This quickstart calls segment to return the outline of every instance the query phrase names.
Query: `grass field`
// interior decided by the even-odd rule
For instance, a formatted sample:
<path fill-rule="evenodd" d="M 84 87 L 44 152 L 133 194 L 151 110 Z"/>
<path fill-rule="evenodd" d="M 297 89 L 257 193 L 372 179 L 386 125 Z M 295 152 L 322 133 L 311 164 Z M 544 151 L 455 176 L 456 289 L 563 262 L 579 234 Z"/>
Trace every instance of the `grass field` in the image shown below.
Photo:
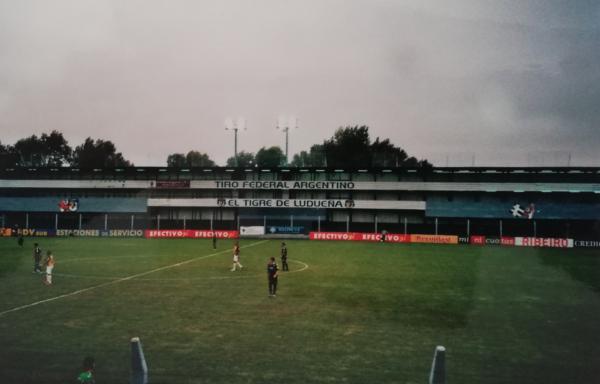
<path fill-rule="evenodd" d="M 40 276 L 31 273 L 33 239 L 28 239 L 21 250 L 14 239 L 0 239 L 0 383 L 73 383 L 83 356 L 90 354 L 97 360 L 97 383 L 127 383 L 129 372 L 129 338 L 139 336 L 142 340 L 152 383 L 426 383 L 435 345 L 446 345 L 448 383 L 593 383 L 600 377 L 600 254 L 593 250 L 526 249 L 493 247 L 415 245 L 288 241 L 291 272 L 281 274 L 277 299 L 267 297 L 266 258 L 278 255 L 279 241 L 242 240 L 242 272 L 230 272 L 231 241 L 220 241 L 215 252 L 209 240 L 71 239 L 38 239 L 42 248 L 54 251 L 57 261 L 52 288 L 42 285 Z"/>

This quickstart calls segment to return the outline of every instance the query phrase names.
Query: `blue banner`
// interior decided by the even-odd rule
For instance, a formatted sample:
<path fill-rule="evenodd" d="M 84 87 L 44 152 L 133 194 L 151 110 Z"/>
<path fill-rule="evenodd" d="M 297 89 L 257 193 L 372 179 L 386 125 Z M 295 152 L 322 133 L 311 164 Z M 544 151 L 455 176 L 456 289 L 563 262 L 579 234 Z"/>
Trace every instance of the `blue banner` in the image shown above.
<path fill-rule="evenodd" d="M 304 227 L 302 226 L 268 226 L 267 229 L 267 233 L 272 234 L 300 234 L 304 232 Z"/>

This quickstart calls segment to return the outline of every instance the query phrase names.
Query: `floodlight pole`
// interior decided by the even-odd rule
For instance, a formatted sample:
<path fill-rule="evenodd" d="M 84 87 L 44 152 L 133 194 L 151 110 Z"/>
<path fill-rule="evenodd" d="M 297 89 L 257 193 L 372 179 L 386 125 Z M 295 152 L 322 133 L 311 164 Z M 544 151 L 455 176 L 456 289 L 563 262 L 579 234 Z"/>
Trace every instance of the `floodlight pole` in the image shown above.
<path fill-rule="evenodd" d="M 288 126 L 284 128 L 285 134 L 285 160 L 286 166 L 288 163 L 288 157 L 289 139 L 289 126 Z"/>
<path fill-rule="evenodd" d="M 237 146 L 238 148 L 238 131 L 241 127 L 237 125 L 245 126 L 244 122 L 242 118 L 238 118 L 238 119 L 230 121 L 230 120 L 226 118 L 225 130 L 232 130 L 234 133 L 234 155 L 235 167 L 239 166 L 238 153 Z M 229 124 L 228 121 L 229 121 L 231 122 Z"/>
<path fill-rule="evenodd" d="M 294 127 L 292 128 L 297 128 L 297 120 L 296 118 L 289 118 L 291 119 L 286 119 L 286 122 L 282 125 L 286 125 L 284 127 L 280 127 L 280 123 L 278 119 L 277 129 L 281 129 L 281 131 L 285 133 L 285 164 L 286 166 L 289 162 L 289 139 L 290 121 L 293 119 L 295 120 L 293 121 Z"/>
<path fill-rule="evenodd" d="M 235 165 L 236 167 L 239 166 L 237 150 L 237 138 L 238 130 L 237 126 L 234 126 L 233 131 L 234 129 L 234 151 Z"/>

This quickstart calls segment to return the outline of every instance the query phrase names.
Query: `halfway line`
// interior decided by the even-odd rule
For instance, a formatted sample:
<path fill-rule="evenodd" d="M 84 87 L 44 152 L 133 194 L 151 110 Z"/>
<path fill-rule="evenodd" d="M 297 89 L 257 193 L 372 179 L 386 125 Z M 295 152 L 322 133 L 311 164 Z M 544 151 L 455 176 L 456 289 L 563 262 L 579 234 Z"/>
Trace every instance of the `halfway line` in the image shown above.
<path fill-rule="evenodd" d="M 92 290 L 126 281 L 170 268 L 176 267 L 199 260 L 225 253 L 231 250 L 225 250 L 219 252 L 186 260 L 181 262 L 165 266 L 141 273 L 128 276 L 104 283 L 75 291 L 39 301 L 24 305 L 0 312 L 0 316 L 9 313 L 14 312 L 48 302 L 54 301 L 59 299 L 76 295 Z M 241 247 L 239 248 L 246 248 L 261 244 L 270 241 L 268 240 L 264 240 Z"/>

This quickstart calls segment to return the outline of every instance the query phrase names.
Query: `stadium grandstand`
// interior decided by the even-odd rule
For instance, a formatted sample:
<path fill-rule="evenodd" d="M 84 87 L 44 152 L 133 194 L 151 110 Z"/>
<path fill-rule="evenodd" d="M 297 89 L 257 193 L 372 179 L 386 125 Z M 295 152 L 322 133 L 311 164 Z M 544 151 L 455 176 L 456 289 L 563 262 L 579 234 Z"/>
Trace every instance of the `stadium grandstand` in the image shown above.
<path fill-rule="evenodd" d="M 262 234 L 304 236 L 312 232 L 343 232 L 448 235 L 457 236 L 461 242 L 476 236 L 486 237 L 480 241 L 499 242 L 504 237 L 571 238 L 584 244 L 597 244 L 600 239 L 600 168 L 578 167 L 543 168 L 464 167 L 351 169 L 311 168 L 186 168 L 137 167 L 117 169 L 30 168 L 3 169 L 0 173 L 0 224 L 5 235 L 15 234 L 34 235 L 142 236 L 149 230 L 236 230 L 259 227 Z"/>

